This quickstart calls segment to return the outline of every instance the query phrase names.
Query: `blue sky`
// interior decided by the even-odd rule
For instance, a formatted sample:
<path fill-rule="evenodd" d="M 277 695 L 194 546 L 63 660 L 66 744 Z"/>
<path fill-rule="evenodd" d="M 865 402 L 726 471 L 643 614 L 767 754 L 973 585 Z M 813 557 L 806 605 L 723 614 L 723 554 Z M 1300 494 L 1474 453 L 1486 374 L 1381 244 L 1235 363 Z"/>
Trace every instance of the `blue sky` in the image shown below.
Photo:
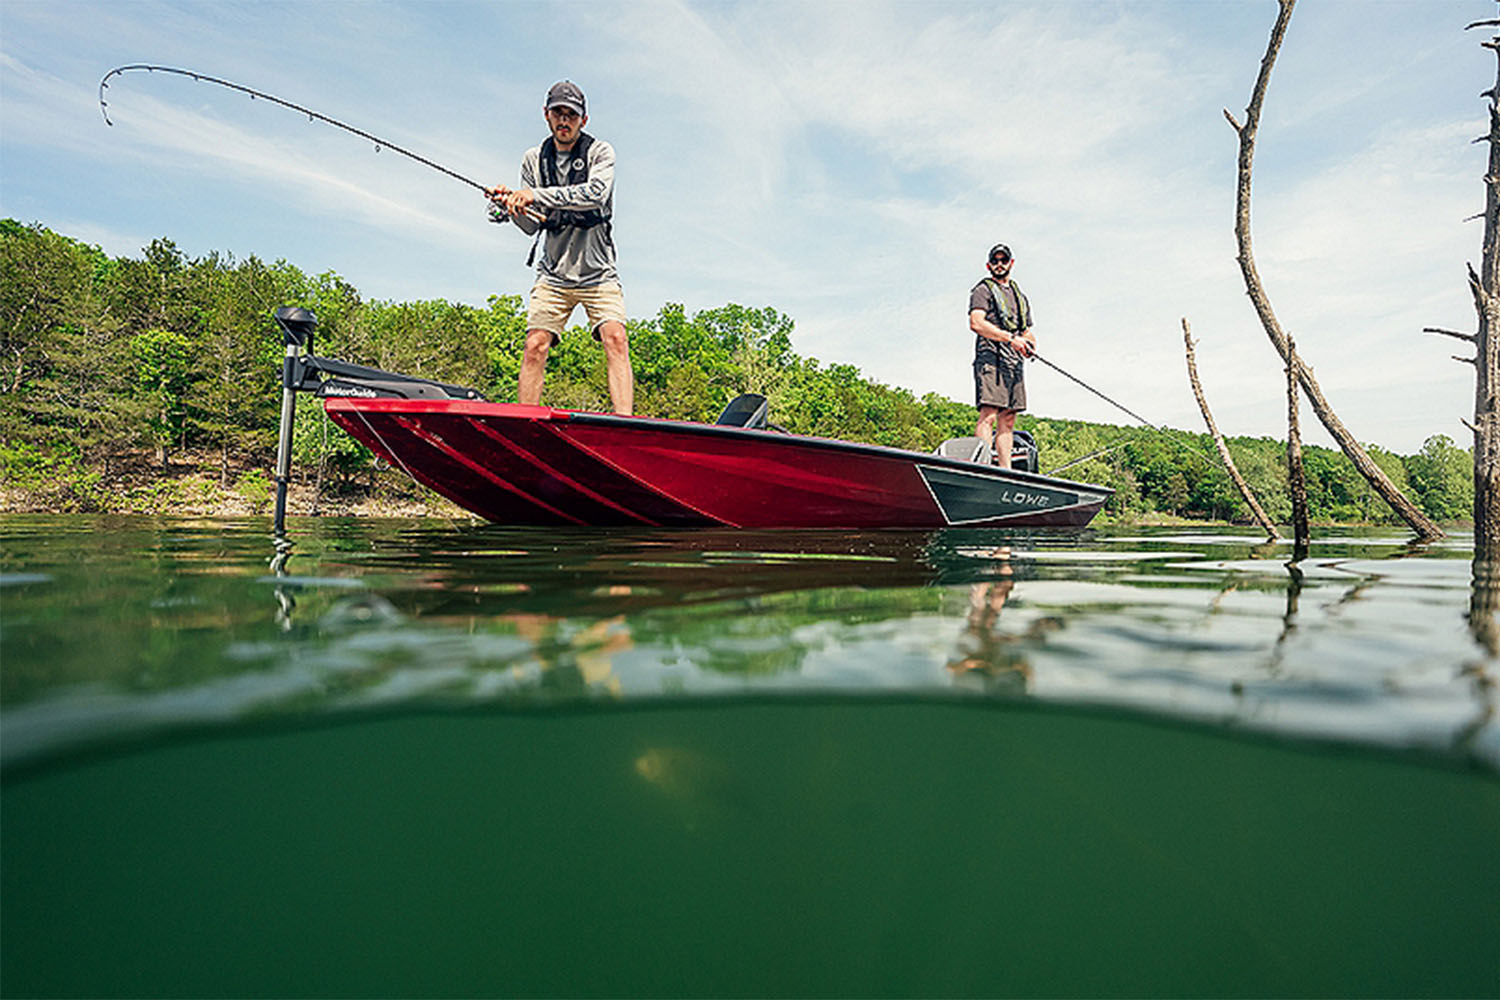
<path fill-rule="evenodd" d="M 289 260 L 307 272 L 338 271 L 369 297 L 473 302 L 530 288 L 521 234 L 485 222 L 481 195 L 457 181 L 282 109 L 182 78 L 131 74 L 111 84 L 112 129 L 98 113 L 97 82 L 114 65 L 141 62 L 187 67 L 263 90 L 381 135 L 484 183 L 513 182 L 522 152 L 544 136 L 540 102 L 554 79 L 573 78 L 589 96 L 589 130 L 617 148 L 616 236 L 629 315 L 650 318 L 664 303 L 772 305 L 796 319 L 795 349 L 825 362 L 851 363 L 885 383 L 970 399 L 967 297 L 992 242 L 1008 242 L 1032 304 L 1042 354 L 1157 423 L 1201 429 L 1184 368 L 1180 318 L 1193 324 L 1200 373 L 1220 427 L 1228 434 L 1284 435 L 1283 374 L 1243 292 L 1232 233 L 1236 142 L 1221 110 L 1242 116 L 1276 11 L 1273 0 L 754 3 L 198 2 L 7 0 L 0 7 L 0 215 L 41 223 L 124 256 L 165 235 L 193 256 L 215 250 Z M 1473 414 L 1473 370 L 1450 359 L 1463 345 L 1419 332 L 1423 326 L 1474 327 L 1463 267 L 1478 258 L 1485 161 L 1483 91 L 1495 81 L 1495 59 L 1463 25 L 1496 13 L 1489 0 L 1301 0 L 1274 74 L 1257 147 L 1254 228 L 1257 262 L 1276 309 L 1345 421 L 1360 439 L 1409 453 L 1435 432 L 1468 442 L 1460 419 Z M 1033 413 L 1123 423 L 1130 419 L 1042 366 L 1030 369 Z M 1329 441 L 1309 414 L 1302 423 L 1309 442 Z"/>

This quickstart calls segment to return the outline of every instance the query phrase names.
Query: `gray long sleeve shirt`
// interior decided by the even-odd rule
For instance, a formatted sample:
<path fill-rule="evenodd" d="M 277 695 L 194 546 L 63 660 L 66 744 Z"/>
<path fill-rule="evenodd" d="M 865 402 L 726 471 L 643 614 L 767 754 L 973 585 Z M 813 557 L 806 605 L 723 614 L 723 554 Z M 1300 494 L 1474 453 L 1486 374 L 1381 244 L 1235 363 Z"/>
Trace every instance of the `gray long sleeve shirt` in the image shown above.
<path fill-rule="evenodd" d="M 554 287 L 585 287 L 618 280 L 615 249 L 607 224 L 587 228 L 569 227 L 543 234 L 537 260 L 538 278 Z M 541 172 L 539 168 L 540 146 L 529 149 L 524 155 L 520 173 L 521 185 L 535 192 L 535 206 L 544 210 L 560 209 L 584 211 L 597 209 L 612 217 L 615 155 L 611 144 L 596 138 L 590 147 L 588 161 L 588 180 L 582 184 L 540 188 Z M 526 216 L 516 216 L 511 220 L 527 234 L 534 234 L 540 225 Z M 572 151 L 559 154 L 557 176 L 566 178 Z"/>

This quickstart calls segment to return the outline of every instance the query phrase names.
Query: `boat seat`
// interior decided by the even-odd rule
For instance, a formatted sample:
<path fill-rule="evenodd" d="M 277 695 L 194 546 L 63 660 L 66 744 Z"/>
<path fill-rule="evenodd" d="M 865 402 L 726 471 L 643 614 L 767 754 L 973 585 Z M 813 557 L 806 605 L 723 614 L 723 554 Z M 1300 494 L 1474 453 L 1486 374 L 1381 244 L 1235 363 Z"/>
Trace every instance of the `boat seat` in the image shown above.
<path fill-rule="evenodd" d="M 932 452 L 942 457 L 988 464 L 992 457 L 992 451 L 988 443 L 974 436 L 947 439 Z"/>
<path fill-rule="evenodd" d="M 768 429 L 769 402 L 764 395 L 753 393 L 746 393 L 738 396 L 729 403 L 716 421 L 716 425 L 740 427 L 751 429 Z"/>
<path fill-rule="evenodd" d="M 943 457 L 986 464 L 991 464 L 994 456 L 991 446 L 976 436 L 947 439 L 932 452 Z M 1038 472 L 1038 450 L 1032 435 L 1017 428 L 1013 433 L 1011 459 L 1011 467 L 1017 471 Z"/>

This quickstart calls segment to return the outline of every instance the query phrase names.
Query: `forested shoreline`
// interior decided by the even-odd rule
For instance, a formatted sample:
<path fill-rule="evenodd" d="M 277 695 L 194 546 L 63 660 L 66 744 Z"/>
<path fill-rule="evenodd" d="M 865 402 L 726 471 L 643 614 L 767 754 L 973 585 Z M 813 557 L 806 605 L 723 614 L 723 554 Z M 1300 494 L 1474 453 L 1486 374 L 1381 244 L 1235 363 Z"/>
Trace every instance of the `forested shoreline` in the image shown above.
<path fill-rule="evenodd" d="M 5 510 L 173 513 L 190 502 L 212 509 L 261 512 L 269 505 L 282 348 L 270 316 L 279 304 L 302 305 L 317 313 L 319 354 L 477 388 L 494 401 L 513 401 L 525 329 L 525 305 L 520 295 L 493 295 L 483 307 L 437 300 L 410 302 L 369 301 L 334 271 L 309 276 L 290 263 L 215 252 L 190 259 L 168 239 L 154 240 L 139 257 L 116 257 L 42 226 L 5 219 L 0 224 L 0 475 Z M 971 404 L 874 382 L 850 364 L 821 362 L 793 350 L 794 320 L 774 309 L 731 304 L 690 314 L 670 303 L 652 317 L 628 322 L 637 385 L 636 411 L 645 416 L 711 421 L 734 394 L 753 390 L 769 397 L 773 421 L 789 431 L 922 450 L 974 430 Z M 1037 437 L 1045 473 L 1093 454 L 1060 474 L 1116 489 L 1105 514 L 1123 520 L 1169 517 L 1240 521 L 1251 515 L 1218 460 L 1208 434 L 1025 416 L 1019 424 Z M 401 473 L 375 469 L 371 454 L 308 406 L 298 409 L 293 467 L 312 506 L 344 511 L 361 499 L 452 510 L 443 500 L 414 488 Z M 1444 435 L 1432 435 L 1417 454 L 1403 456 L 1372 445 L 1370 455 L 1431 518 L 1450 523 L 1469 520 L 1473 501 L 1472 456 Z M 1304 453 L 1311 516 L 1315 521 L 1389 523 L 1396 520 L 1341 452 L 1310 445 Z M 608 410 L 603 353 L 588 335 L 571 335 L 551 353 L 545 401 L 563 408 Z M 1232 457 L 1273 520 L 1284 524 L 1290 516 L 1283 441 L 1230 436 Z"/>

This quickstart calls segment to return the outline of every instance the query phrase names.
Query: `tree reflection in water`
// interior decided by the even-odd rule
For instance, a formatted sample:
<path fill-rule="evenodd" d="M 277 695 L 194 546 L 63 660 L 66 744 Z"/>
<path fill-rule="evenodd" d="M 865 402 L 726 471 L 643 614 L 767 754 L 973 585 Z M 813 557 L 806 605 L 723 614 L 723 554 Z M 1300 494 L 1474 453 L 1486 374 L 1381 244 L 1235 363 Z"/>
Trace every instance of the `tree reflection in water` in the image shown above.
<path fill-rule="evenodd" d="M 1496 614 L 1500 604 L 1500 564 L 1482 558 L 1476 553 L 1472 566 L 1471 593 L 1468 615 L 1469 630 L 1484 654 L 1483 659 L 1464 664 L 1462 674 L 1472 680 L 1476 702 L 1482 707 L 1474 720 L 1460 731 L 1455 742 L 1459 746 L 1467 746 L 1494 719 L 1496 712 L 1496 695 L 1495 662 L 1500 650 L 1500 629 L 1497 625 Z"/>

